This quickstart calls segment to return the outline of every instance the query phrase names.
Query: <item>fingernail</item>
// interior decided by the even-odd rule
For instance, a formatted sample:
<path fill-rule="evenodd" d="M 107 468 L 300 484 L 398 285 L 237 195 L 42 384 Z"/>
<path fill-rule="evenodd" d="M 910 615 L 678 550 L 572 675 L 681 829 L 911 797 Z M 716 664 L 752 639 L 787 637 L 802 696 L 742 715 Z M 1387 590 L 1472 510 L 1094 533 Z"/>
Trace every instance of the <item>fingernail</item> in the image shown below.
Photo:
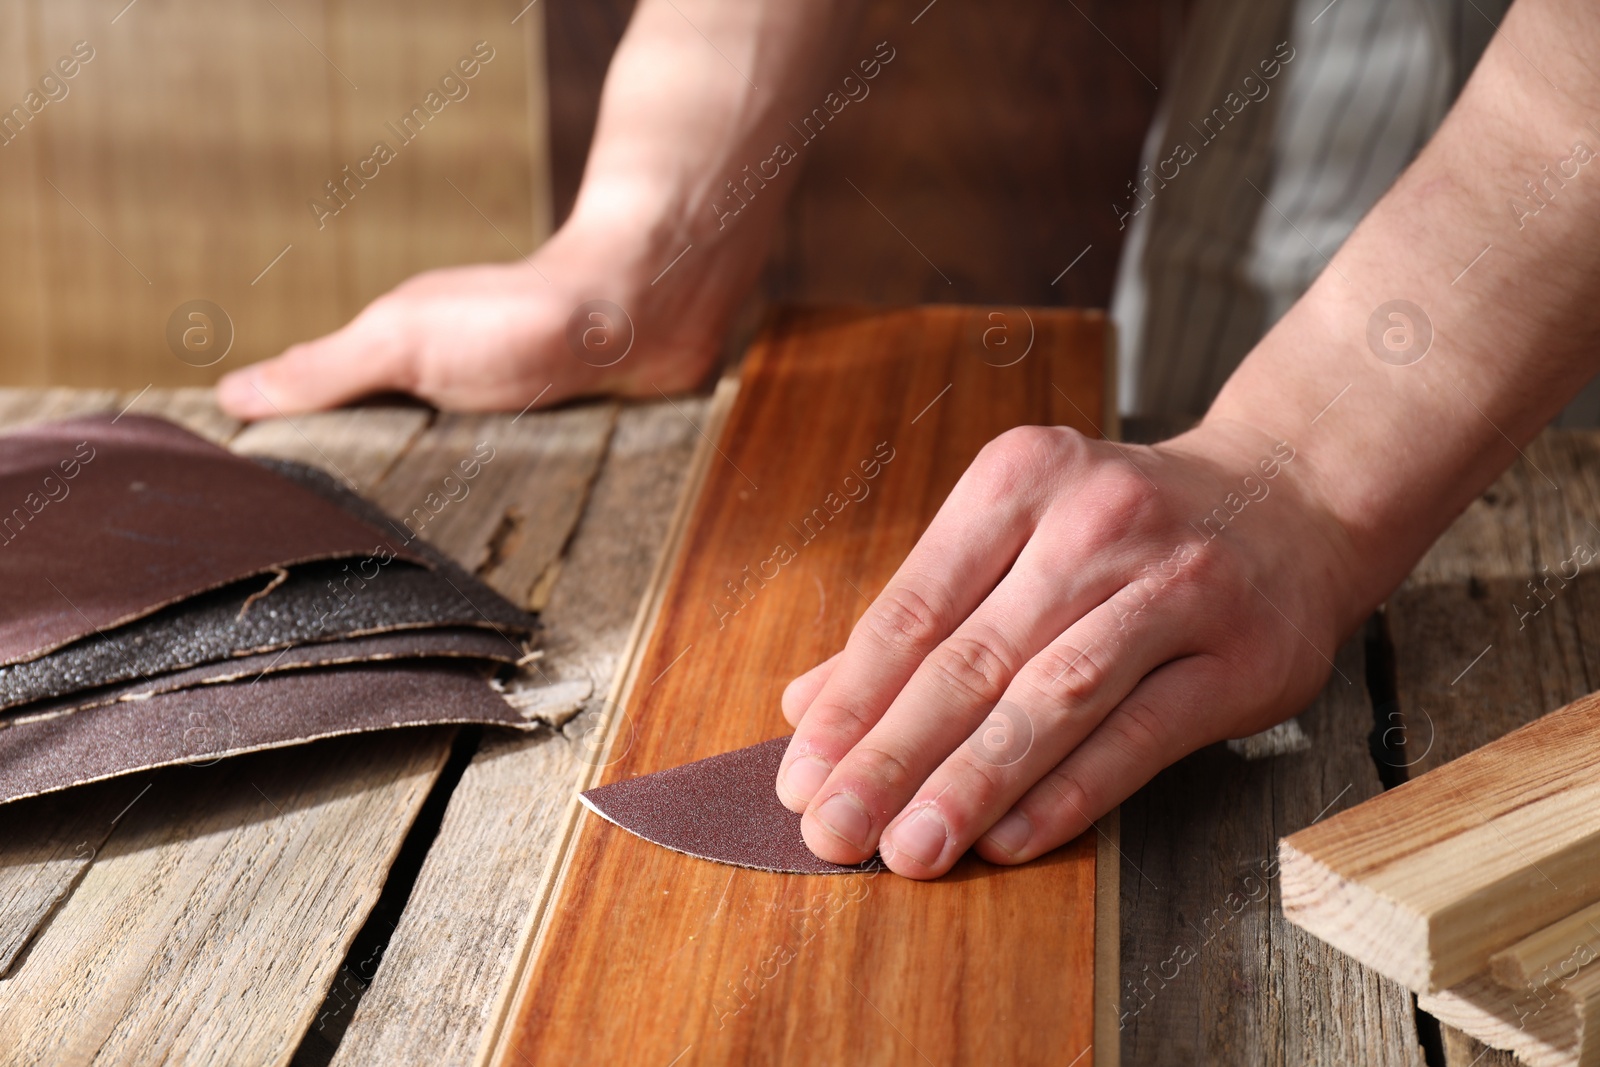
<path fill-rule="evenodd" d="M 871 828 L 871 819 L 861 802 L 849 793 L 836 793 L 825 801 L 816 811 L 816 816 L 825 828 L 841 839 L 859 848 L 865 848 L 867 837 Z"/>
<path fill-rule="evenodd" d="M 1032 835 L 1033 829 L 1030 819 L 1020 812 L 1014 810 L 1009 812 L 990 829 L 984 837 L 1007 854 L 1016 855 L 1025 847 Z"/>
<path fill-rule="evenodd" d="M 820 789 L 831 772 L 831 767 L 821 759 L 807 756 L 798 758 L 791 763 L 785 773 L 785 785 L 790 794 L 801 803 L 808 803 Z"/>
<path fill-rule="evenodd" d="M 948 829 L 943 819 L 931 805 L 921 809 L 894 828 L 891 835 L 894 851 L 905 853 L 925 866 L 931 866 L 939 859 L 948 838 Z"/>

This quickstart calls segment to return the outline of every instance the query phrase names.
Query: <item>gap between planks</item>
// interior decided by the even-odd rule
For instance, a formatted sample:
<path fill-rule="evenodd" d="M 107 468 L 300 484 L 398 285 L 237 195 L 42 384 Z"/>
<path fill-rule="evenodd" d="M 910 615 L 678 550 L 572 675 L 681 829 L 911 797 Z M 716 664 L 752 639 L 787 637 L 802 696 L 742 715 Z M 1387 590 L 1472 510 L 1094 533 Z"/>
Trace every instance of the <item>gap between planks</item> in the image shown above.
<path fill-rule="evenodd" d="M 556 573 L 544 614 L 543 689 L 565 695 L 540 705 L 542 714 L 557 714 L 563 702 L 581 713 L 558 733 L 484 741 L 449 798 L 445 815 L 372 980 L 334 1057 L 335 1067 L 361 1067 L 413 1061 L 421 1047 L 440 1062 L 468 1062 L 476 1055 L 504 996 L 578 771 L 590 746 L 577 737 L 587 723 L 604 724 L 603 714 L 667 536 L 700 439 L 696 423 L 710 399 L 694 398 L 624 407 L 603 469 L 593 487 L 584 516 Z"/>
<path fill-rule="evenodd" d="M 655 565 L 606 700 L 607 718 L 595 728 L 603 731 L 597 757 L 580 765 L 545 872 L 536 891 L 534 906 L 518 941 L 520 948 L 474 1062 L 480 1067 L 500 1060 L 513 1033 L 507 1023 L 518 1015 L 528 991 L 531 961 L 536 958 L 546 935 L 551 903 L 568 870 L 582 808 L 576 796 L 594 783 L 613 749 L 623 715 L 619 714 L 638 679 L 641 652 L 660 613 L 667 584 L 680 551 L 686 529 L 716 450 L 715 446 L 738 391 L 738 378 L 730 375 L 719 381 L 700 431 L 701 437 L 671 520 L 668 533 Z"/>

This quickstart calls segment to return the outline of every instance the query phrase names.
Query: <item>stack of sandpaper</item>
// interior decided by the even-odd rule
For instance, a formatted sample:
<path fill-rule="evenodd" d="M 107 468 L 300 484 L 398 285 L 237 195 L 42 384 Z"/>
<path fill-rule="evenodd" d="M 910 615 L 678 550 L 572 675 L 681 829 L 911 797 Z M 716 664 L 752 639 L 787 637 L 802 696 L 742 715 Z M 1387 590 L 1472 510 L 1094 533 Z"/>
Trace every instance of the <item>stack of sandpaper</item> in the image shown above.
<path fill-rule="evenodd" d="M 491 675 L 526 656 L 538 622 L 414 536 L 408 528 L 318 470 L 296 464 L 240 458 L 164 420 L 125 415 L 81 418 L 32 426 L 0 438 L 0 772 L 0 803 L 133 771 L 374 729 L 440 723 L 527 724 L 490 684 Z"/>

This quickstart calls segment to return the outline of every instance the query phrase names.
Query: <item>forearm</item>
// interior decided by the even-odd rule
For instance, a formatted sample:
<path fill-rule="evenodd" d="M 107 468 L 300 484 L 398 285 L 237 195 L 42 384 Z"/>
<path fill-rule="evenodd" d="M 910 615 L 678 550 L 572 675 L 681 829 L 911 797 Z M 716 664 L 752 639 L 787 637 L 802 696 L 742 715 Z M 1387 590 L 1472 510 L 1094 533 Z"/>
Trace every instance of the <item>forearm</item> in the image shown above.
<path fill-rule="evenodd" d="M 1393 587 L 1452 519 L 1600 367 L 1600 158 L 1579 164 L 1600 147 L 1600 128 L 1589 123 L 1600 110 L 1600 76 L 1582 57 L 1600 54 L 1600 13 L 1578 0 L 1520 0 L 1512 9 L 1457 105 L 1428 147 L 1343 246 L 1312 288 L 1239 367 L 1205 420 L 1246 423 L 1297 448 L 1296 474 L 1309 497 L 1329 510 L 1350 539 L 1343 548 L 1352 594 L 1343 622 L 1348 629 Z M 1400 298 L 1421 306 L 1434 331 L 1430 350 L 1415 364 L 1403 350 L 1380 359 L 1368 342 L 1369 321 L 1380 306 Z M 1536 200 L 1524 181 L 1543 185 Z"/>
<path fill-rule="evenodd" d="M 788 124 L 811 111 L 846 73 L 861 81 L 863 72 L 841 70 L 843 45 L 851 39 L 861 7 L 860 0 L 739 0 L 641 0 L 608 72 L 594 139 L 574 215 L 598 226 L 626 227 L 664 248 L 719 241 L 735 226 L 745 234 L 771 228 L 799 165 L 783 165 L 774 179 L 762 178 L 762 164 L 773 157 L 775 143 L 796 140 Z"/>

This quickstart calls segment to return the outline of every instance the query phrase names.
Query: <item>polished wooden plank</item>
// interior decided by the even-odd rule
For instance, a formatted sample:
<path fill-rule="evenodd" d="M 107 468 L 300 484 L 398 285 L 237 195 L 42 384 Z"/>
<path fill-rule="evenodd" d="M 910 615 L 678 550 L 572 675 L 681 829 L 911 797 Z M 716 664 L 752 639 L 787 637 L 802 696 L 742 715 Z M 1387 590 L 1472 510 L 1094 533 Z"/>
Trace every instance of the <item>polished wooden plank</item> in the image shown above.
<path fill-rule="evenodd" d="M 731 868 L 675 854 L 587 817 L 579 831 L 502 1046 L 500 1061 L 777 1062 L 1071 1061 L 1107 1063 L 1116 1053 L 1094 1045 L 1095 835 L 1089 834 L 1029 866 L 1002 870 L 970 857 L 937 883 L 916 883 L 887 874 L 808 878 Z M 753 350 L 634 687 L 617 715 L 605 782 L 667 767 L 788 732 L 777 705 L 785 681 L 838 648 L 869 598 L 882 587 L 982 444 L 1014 425 L 1069 424 L 1091 434 L 1102 415 L 1106 321 L 1097 314 L 1032 310 L 1033 345 L 1027 356 L 1002 369 L 983 332 L 1000 324 L 1019 345 L 1029 327 L 1020 310 L 991 321 L 988 310 L 953 307 L 892 312 L 789 312 L 775 317 Z M 769 576 L 733 601 L 726 582 L 744 580 L 746 569 Z M 795 552 L 780 568 L 760 567 L 782 542 Z"/>

